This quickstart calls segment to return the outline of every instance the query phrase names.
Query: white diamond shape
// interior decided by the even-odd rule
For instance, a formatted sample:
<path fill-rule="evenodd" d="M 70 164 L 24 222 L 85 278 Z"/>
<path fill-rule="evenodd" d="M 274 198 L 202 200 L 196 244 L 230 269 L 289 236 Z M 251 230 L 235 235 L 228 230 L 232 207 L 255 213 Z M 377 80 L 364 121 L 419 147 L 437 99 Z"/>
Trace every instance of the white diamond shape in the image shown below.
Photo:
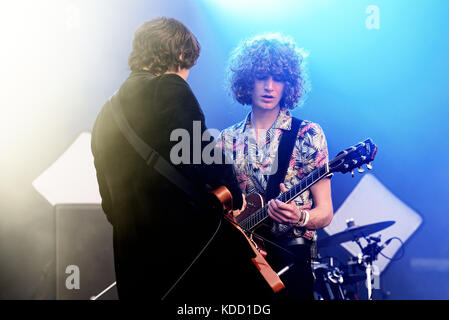
<path fill-rule="evenodd" d="M 53 205 L 65 203 L 101 203 L 101 197 L 99 193 L 98 184 L 91 149 L 91 134 L 87 132 L 82 132 L 72 145 L 47 169 L 37 178 L 31 183 L 37 191 Z"/>

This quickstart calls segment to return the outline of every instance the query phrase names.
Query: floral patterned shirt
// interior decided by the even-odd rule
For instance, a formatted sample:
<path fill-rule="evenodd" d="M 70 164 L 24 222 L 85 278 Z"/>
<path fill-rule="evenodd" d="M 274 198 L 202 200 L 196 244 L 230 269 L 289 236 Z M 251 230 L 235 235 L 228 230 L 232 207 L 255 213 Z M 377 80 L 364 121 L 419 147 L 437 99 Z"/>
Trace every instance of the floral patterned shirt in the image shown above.
<path fill-rule="evenodd" d="M 217 140 L 217 146 L 222 148 L 228 158 L 232 159 L 240 187 L 244 194 L 254 193 L 265 194 L 269 175 L 276 172 L 277 165 L 276 156 L 282 133 L 291 129 L 292 117 L 290 112 L 286 109 L 281 109 L 276 120 L 268 130 L 258 130 L 258 141 L 256 141 L 255 130 L 251 126 L 251 111 L 243 121 L 223 130 Z M 321 128 L 318 124 L 305 120 L 301 120 L 298 134 L 284 182 L 285 186 L 289 189 L 316 168 L 325 165 L 328 161 L 328 154 L 326 138 Z M 271 219 L 271 230 L 275 236 L 285 234 L 287 229 L 291 229 L 285 236 L 289 238 L 300 237 L 316 240 L 316 231 L 298 227 L 290 228 L 286 225 L 280 224 Z M 300 209 L 311 209 L 313 205 L 313 198 L 309 189 L 293 200 Z"/>

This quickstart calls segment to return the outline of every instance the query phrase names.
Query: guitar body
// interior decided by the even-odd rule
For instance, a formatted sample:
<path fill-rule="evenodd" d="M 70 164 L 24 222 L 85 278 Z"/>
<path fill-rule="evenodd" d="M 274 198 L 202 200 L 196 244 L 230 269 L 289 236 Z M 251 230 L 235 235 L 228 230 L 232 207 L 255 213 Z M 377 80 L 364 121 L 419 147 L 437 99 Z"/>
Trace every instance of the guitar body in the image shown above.
<path fill-rule="evenodd" d="M 245 210 L 238 215 L 235 219 L 236 223 L 240 223 L 245 219 L 252 215 L 264 206 L 264 200 L 263 198 L 260 194 L 256 193 L 252 193 L 254 194 L 250 194 L 246 195 L 246 206 Z"/>
<path fill-rule="evenodd" d="M 225 220 L 236 228 L 245 238 L 253 251 L 254 255 L 251 259 L 257 269 L 274 292 L 276 293 L 285 288 L 283 282 L 277 274 L 271 267 L 263 256 L 264 251 L 260 249 L 253 239 L 247 235 L 245 231 L 243 231 L 232 214 L 232 197 L 228 189 L 224 187 L 220 187 L 215 190 L 212 193 L 216 196 L 223 206 L 223 209 L 225 213 Z M 254 194 L 254 205 L 261 203 L 263 206 L 263 199 L 259 194 Z M 247 199 L 247 208 L 248 206 L 248 197 Z M 247 215 L 250 215 L 249 210 Z M 260 196 L 259 200 L 257 196 Z"/>
<path fill-rule="evenodd" d="M 263 196 L 257 193 L 246 194 L 246 206 L 245 210 L 240 213 L 239 215 L 234 218 L 236 223 L 240 225 L 244 220 L 252 216 L 256 212 L 264 207 L 264 200 Z M 258 251 L 262 254 L 263 258 L 267 256 L 267 253 L 263 245 L 263 241 L 259 238 L 253 234 L 251 234 L 250 238 L 253 242 Z M 265 234 L 268 231 L 264 224 L 262 224 L 247 231 L 254 231 L 258 230 L 257 233 L 265 236 Z"/>

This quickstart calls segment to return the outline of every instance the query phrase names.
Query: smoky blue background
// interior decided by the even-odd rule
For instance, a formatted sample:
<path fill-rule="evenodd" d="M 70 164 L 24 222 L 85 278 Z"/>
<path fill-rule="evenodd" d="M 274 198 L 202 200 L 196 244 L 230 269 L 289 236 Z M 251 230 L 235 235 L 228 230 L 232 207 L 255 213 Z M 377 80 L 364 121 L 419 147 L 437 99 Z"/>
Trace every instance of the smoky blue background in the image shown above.
<path fill-rule="evenodd" d="M 64 152 L 82 131 L 90 131 L 103 104 L 129 74 L 127 63 L 134 31 L 143 21 L 160 16 L 174 17 L 186 24 L 196 35 L 202 46 L 201 56 L 187 78 L 205 113 L 207 126 L 220 130 L 242 120 L 251 109 L 234 103 L 225 89 L 225 70 L 230 51 L 243 39 L 265 32 L 279 32 L 290 36 L 310 54 L 306 60 L 312 89 L 304 106 L 293 111 L 294 116 L 320 123 L 326 135 L 331 158 L 344 149 L 370 136 L 379 148 L 372 173 L 394 194 L 423 218 L 423 224 L 404 245 L 404 257 L 391 263 L 381 275 L 381 286 L 387 299 L 449 299 L 449 221 L 448 116 L 449 26 L 447 21 L 449 2 L 444 0 L 416 1 L 345 0 L 333 1 L 214 1 L 210 0 L 132 1 L 68 1 L 50 2 L 55 13 L 43 29 L 35 25 L 43 45 L 29 49 L 30 56 L 40 68 L 31 80 L 25 74 L 7 75 L 18 82 L 25 96 L 31 87 L 45 95 L 32 97 L 52 109 L 38 108 L 30 103 L 18 117 L 26 117 L 38 112 L 42 117 L 36 120 L 32 131 L 25 135 L 20 127 L 11 129 L 11 138 L 19 149 L 2 149 L 0 252 L 0 299 L 51 299 L 55 297 L 52 273 L 54 266 L 54 221 L 53 208 L 30 184 Z M 332 197 L 335 212 L 362 177 L 336 174 L 332 181 Z M 370 5 L 376 5 L 380 11 L 380 29 L 367 29 L 365 22 L 369 15 L 365 9 Z M 76 28 L 67 28 L 68 6 L 75 6 L 79 22 Z M 435 267 L 414 268 L 411 261 L 417 259 L 435 259 Z M 39 63 L 40 56 L 50 56 L 44 63 Z M 37 81 L 44 73 L 46 81 Z"/>

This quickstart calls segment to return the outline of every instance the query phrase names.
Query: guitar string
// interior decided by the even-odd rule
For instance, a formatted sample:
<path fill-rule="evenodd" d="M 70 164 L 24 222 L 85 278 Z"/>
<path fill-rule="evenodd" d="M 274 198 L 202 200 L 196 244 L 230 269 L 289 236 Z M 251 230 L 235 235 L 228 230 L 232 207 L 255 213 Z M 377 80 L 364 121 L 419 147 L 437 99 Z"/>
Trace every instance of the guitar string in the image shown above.
<path fill-rule="evenodd" d="M 239 227 L 245 232 L 252 235 L 256 236 L 256 237 L 261 239 L 286 252 L 292 256 L 296 258 L 297 256 L 289 250 L 280 245 L 279 244 L 272 241 L 255 232 L 244 228 L 237 223 L 226 217 L 225 217 L 227 220 L 236 226 Z"/>
<path fill-rule="evenodd" d="M 318 168 L 313 171 L 306 177 L 301 180 L 301 181 L 286 192 L 281 194 L 277 199 L 281 200 L 282 202 L 286 202 L 287 200 L 285 196 L 289 192 L 289 199 L 292 200 L 292 191 L 295 191 L 294 194 L 298 194 L 305 191 L 310 186 L 315 182 L 325 176 L 328 172 L 326 166 Z M 244 219 L 239 225 L 245 225 L 245 227 L 250 229 L 259 223 L 268 216 L 265 209 L 263 210 L 266 206 L 259 210 L 254 214 Z M 303 191 L 298 192 L 296 187 L 300 187 Z M 314 173 L 319 176 L 315 179 L 313 177 Z M 311 178 L 311 182 L 307 181 Z M 305 186 L 302 184 L 305 183 Z"/>

